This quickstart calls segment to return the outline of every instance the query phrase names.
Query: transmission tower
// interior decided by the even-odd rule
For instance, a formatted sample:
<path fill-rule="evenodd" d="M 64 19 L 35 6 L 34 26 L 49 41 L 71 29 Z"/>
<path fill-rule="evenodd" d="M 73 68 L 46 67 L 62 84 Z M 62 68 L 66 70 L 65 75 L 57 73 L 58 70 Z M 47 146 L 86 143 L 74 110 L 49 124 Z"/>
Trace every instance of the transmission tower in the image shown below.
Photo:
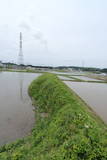
<path fill-rule="evenodd" d="M 20 31 L 20 35 L 19 46 L 20 44 L 19 53 L 19 62 L 18 62 L 20 66 L 24 65 L 23 55 L 22 42 L 22 33 Z"/>

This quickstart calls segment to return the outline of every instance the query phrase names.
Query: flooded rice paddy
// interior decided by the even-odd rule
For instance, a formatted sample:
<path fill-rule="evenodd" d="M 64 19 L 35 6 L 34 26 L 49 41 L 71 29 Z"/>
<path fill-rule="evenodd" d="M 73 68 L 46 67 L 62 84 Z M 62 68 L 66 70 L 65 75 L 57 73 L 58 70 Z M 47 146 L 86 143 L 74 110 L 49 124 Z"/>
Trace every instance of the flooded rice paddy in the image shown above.
<path fill-rule="evenodd" d="M 32 80 L 33 80 L 39 76 L 41 74 L 31 73 L 26 73 L 4 72 L 0 72 L 0 145 L 2 145 L 15 140 L 23 137 L 29 134 L 30 134 L 30 132 L 33 127 L 35 120 L 35 113 L 33 112 L 33 108 L 31 100 L 29 96 L 28 95 L 28 87 Z M 94 111 L 107 123 L 107 100 L 106 96 L 107 94 L 107 84 L 101 83 L 74 82 L 68 81 L 64 81 L 67 85 L 77 93 Z M 71 80 L 67 77 L 61 76 L 58 77 L 62 79 L 63 80 Z M 85 78 L 82 76 L 80 76 L 80 78 Z M 83 79 L 85 80 L 89 80 L 89 78 L 87 79 Z"/>
<path fill-rule="evenodd" d="M 98 79 L 91 78 L 84 76 L 71 76 L 73 77 L 81 80 L 90 81 L 102 81 L 100 80 L 96 80 Z"/>
<path fill-rule="evenodd" d="M 31 100 L 29 96 L 28 95 L 28 87 L 32 80 L 33 80 L 40 75 L 38 74 L 26 73 L 4 72 L 0 72 L 0 145 L 2 145 L 17 139 L 29 134 L 33 126 L 35 119 L 35 115 L 33 111 L 33 108 Z"/>
<path fill-rule="evenodd" d="M 65 83 L 79 95 L 93 110 L 100 116 L 103 121 L 107 123 L 107 84 L 101 83 L 90 83 L 84 82 L 86 83 L 82 82 L 75 82 L 65 81 Z"/>

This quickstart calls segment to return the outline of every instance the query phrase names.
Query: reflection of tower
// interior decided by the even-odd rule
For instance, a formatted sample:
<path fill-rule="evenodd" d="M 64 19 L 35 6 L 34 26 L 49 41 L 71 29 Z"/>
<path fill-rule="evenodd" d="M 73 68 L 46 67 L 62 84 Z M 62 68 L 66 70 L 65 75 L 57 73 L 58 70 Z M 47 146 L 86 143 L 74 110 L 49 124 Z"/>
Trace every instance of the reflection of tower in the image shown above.
<path fill-rule="evenodd" d="M 22 43 L 22 33 L 20 31 L 20 44 L 19 57 L 19 65 L 24 65 L 23 58 Z"/>
<path fill-rule="evenodd" d="M 19 72 L 19 81 L 20 93 L 20 98 L 22 102 L 23 100 L 23 74 L 20 74 Z"/>

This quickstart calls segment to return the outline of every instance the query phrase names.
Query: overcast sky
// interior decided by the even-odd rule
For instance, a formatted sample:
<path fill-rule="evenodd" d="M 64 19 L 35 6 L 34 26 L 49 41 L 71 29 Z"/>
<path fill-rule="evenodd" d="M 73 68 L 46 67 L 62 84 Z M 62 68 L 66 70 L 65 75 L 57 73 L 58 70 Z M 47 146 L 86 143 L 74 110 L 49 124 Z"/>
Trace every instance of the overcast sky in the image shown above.
<path fill-rule="evenodd" d="M 0 4 L 0 60 L 5 61 L 18 62 L 19 46 L 19 32 L 21 31 L 23 34 L 23 48 L 24 62 L 25 64 L 42 65 L 51 65 L 55 66 L 60 65 L 71 65 L 95 67 L 107 67 L 107 0 L 2 0 Z"/>

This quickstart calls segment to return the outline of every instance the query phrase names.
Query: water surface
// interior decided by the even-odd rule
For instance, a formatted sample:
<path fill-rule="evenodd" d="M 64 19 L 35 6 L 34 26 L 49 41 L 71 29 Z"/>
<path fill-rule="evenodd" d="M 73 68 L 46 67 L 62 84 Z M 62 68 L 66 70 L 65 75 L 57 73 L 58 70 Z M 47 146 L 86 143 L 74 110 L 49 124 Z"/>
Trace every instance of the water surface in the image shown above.
<path fill-rule="evenodd" d="M 90 83 L 84 82 L 86 83 L 82 82 L 75 82 L 65 81 L 65 83 L 79 95 L 93 110 L 107 123 L 107 84 L 101 83 Z"/>
<path fill-rule="evenodd" d="M 28 134 L 31 130 L 33 126 L 35 119 L 35 115 L 34 115 L 32 103 L 30 98 L 28 95 L 28 87 L 32 80 L 39 76 L 39 74 L 26 73 L 4 72 L 0 72 L 0 145 L 10 142 L 19 138 L 23 137 Z"/>
<path fill-rule="evenodd" d="M 100 80 L 96 80 L 98 79 L 91 78 L 84 76 L 71 76 L 75 78 L 76 78 L 87 81 L 102 81 Z"/>
<path fill-rule="evenodd" d="M 73 79 L 68 77 L 62 76 L 57 76 L 62 80 L 73 80 Z"/>

